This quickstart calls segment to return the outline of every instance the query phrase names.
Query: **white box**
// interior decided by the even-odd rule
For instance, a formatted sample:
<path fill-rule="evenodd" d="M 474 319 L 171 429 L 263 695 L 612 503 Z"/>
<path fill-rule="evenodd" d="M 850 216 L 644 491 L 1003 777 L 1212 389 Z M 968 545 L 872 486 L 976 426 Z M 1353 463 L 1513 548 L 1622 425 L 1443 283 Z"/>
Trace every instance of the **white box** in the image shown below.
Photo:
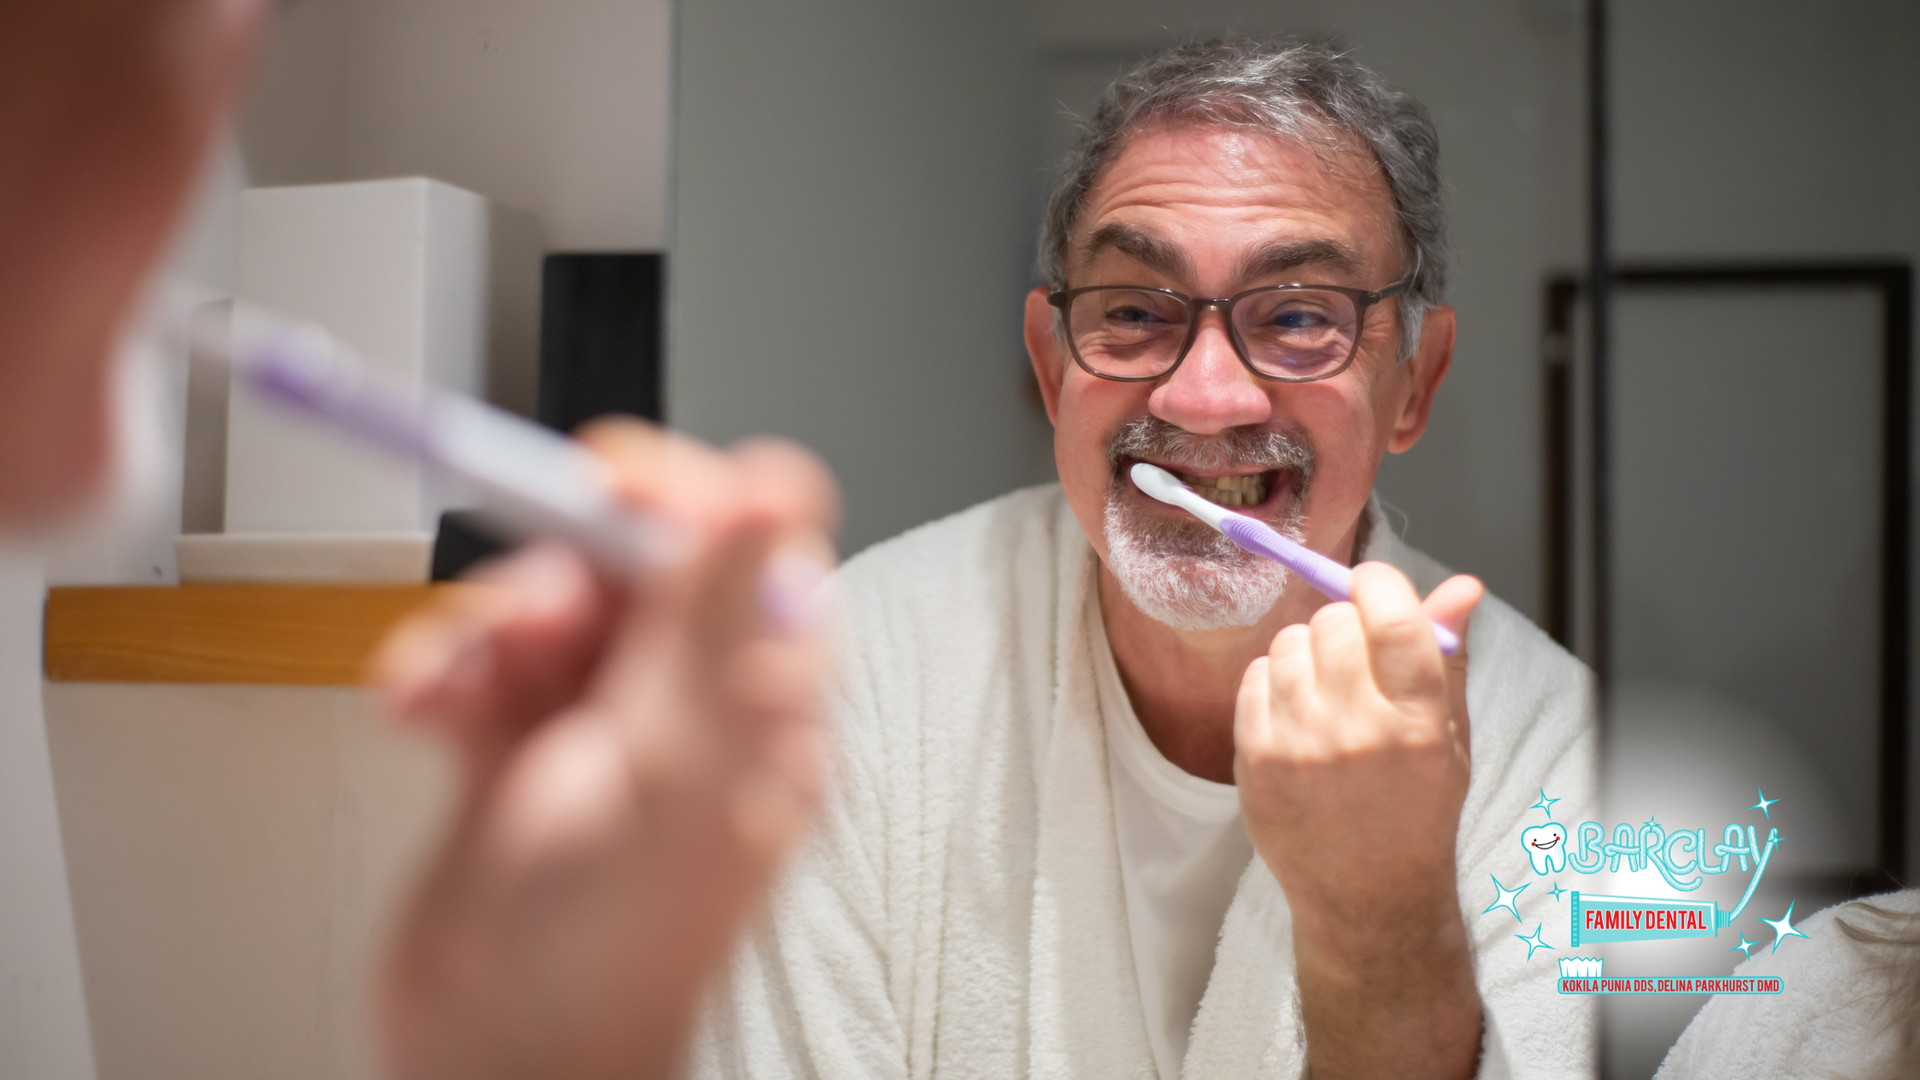
<path fill-rule="evenodd" d="M 383 371 L 411 385 L 429 384 L 487 397 L 523 412 L 532 408 L 536 368 L 540 244 L 533 219 L 438 181 L 407 179 L 250 190 L 242 196 L 237 298 L 275 312 L 318 323 Z M 456 504 L 413 464 L 400 462 L 271 406 L 236 386 L 229 402 L 225 522 L 228 534 L 408 534 L 432 536 L 441 511 Z"/>

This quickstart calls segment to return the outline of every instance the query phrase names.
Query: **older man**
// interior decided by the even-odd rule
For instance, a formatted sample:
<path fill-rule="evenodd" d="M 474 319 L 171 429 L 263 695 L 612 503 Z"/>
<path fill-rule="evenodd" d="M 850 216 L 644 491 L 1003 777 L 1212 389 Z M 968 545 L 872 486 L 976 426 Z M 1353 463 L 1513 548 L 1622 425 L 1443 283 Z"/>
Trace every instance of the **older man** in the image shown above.
<path fill-rule="evenodd" d="M 1441 303 L 1446 262 L 1434 130 L 1418 105 L 1351 61 L 1316 45 L 1236 41 L 1186 46 L 1144 63 L 1112 86 L 1053 192 L 1040 254 L 1050 284 L 1027 297 L 1026 339 L 1055 434 L 1060 485 L 1014 493 L 872 549 L 843 571 L 847 661 L 839 701 L 844 760 L 824 828 L 716 1004 L 695 1065 L 701 1075 L 1158 1077 L 1580 1075 L 1590 1071 L 1591 1014 L 1554 992 L 1553 957 L 1513 938 L 1567 914 L 1544 882 L 1513 911 L 1483 905 L 1529 872 L 1518 838 L 1541 786 L 1574 807 L 1590 799 L 1593 744 L 1585 670 L 1516 614 L 1397 540 L 1369 496 L 1381 456 L 1415 445 L 1452 359 L 1455 314 Z M 1213 500 L 1269 522 L 1355 569 L 1354 602 L 1337 604 L 1129 485 L 1126 470 L 1140 460 L 1163 466 Z M 1429 620 L 1461 631 L 1472 657 L 1442 658 Z"/>

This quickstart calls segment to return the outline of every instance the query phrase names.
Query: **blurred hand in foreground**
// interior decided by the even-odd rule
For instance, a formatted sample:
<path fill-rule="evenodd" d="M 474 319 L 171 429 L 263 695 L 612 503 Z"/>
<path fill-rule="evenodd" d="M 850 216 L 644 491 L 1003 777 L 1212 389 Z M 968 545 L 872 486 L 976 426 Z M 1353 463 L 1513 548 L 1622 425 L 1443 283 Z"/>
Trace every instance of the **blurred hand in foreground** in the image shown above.
<path fill-rule="evenodd" d="M 828 565 L 837 498 L 831 479 L 806 452 L 768 441 L 721 453 L 635 422 L 599 425 L 583 437 L 620 472 L 632 500 L 687 530 L 696 547 L 690 564 L 630 588 L 613 587 L 565 547 L 540 545 L 499 563 L 396 632 L 376 666 L 377 680 L 402 721 L 445 737 L 462 760 L 462 792 L 453 824 L 404 917 L 385 975 L 382 1021 L 389 1061 L 402 1078 L 664 1076 L 680 1053 L 700 995 L 810 817 L 821 783 L 821 693 L 827 655 L 809 602 Z"/>

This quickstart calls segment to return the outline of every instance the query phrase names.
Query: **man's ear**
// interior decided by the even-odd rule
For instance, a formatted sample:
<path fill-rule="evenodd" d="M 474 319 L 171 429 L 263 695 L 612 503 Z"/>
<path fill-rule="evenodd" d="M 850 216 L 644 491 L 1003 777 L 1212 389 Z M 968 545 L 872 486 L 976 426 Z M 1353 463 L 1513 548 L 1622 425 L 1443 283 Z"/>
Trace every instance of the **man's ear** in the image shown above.
<path fill-rule="evenodd" d="M 1047 287 L 1036 287 L 1026 297 L 1024 321 L 1024 336 L 1030 359 L 1050 423 L 1057 424 L 1058 406 L 1066 359 L 1063 355 L 1054 329 L 1057 310 L 1047 302 L 1050 291 Z"/>
<path fill-rule="evenodd" d="M 1420 342 L 1415 354 L 1408 362 L 1411 387 L 1397 417 L 1387 449 L 1392 453 L 1402 453 L 1412 448 L 1422 436 L 1429 420 L 1433 402 L 1441 385 L 1450 369 L 1457 328 L 1456 314 L 1451 307 L 1442 305 L 1431 309 L 1425 314 Z"/>

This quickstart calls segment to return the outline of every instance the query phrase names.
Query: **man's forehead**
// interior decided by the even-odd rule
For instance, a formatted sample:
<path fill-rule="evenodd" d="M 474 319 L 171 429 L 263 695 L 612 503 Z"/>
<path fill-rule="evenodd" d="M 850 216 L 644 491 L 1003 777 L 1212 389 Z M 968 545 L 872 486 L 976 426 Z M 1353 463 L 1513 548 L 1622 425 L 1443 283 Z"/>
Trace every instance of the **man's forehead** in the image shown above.
<path fill-rule="evenodd" d="M 1106 252 L 1118 252 L 1167 273 L 1191 269 L 1180 239 L 1196 225 L 1210 226 L 1231 239 L 1242 270 L 1253 274 L 1309 263 L 1357 271 L 1392 246 L 1393 201 L 1380 170 L 1370 155 L 1332 141 L 1307 142 L 1216 125 L 1188 125 L 1157 127 L 1131 136 L 1097 179 L 1076 228 L 1072 254 L 1077 263 Z"/>
<path fill-rule="evenodd" d="M 1368 204 L 1391 201 L 1391 194 L 1376 159 L 1356 135 L 1335 131 L 1294 136 L 1217 123 L 1159 123 L 1129 134 L 1108 161 L 1089 192 L 1090 205 L 1120 194 L 1115 186 L 1147 183 L 1170 187 L 1192 187 L 1218 192 L 1225 196 L 1261 197 L 1287 188 L 1297 198 Z"/>

